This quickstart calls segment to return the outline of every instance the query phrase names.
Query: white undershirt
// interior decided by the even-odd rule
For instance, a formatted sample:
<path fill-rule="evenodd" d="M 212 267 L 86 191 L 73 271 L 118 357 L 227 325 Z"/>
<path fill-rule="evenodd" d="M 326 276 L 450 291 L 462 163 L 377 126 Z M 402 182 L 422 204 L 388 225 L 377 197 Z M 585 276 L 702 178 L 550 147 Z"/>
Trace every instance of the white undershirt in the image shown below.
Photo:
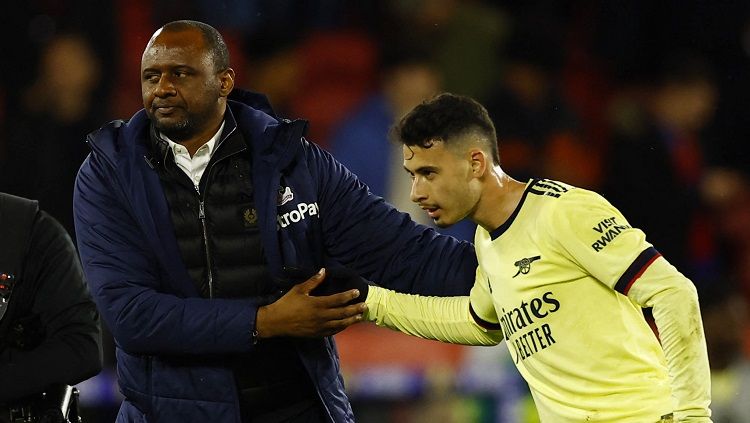
<path fill-rule="evenodd" d="M 197 190 L 201 178 L 209 162 L 224 128 L 224 121 L 221 126 L 211 139 L 210 139 L 196 151 L 194 155 L 191 157 L 186 147 L 171 140 L 163 134 L 160 134 L 163 139 L 167 141 L 174 155 L 175 164 L 191 179 Z"/>

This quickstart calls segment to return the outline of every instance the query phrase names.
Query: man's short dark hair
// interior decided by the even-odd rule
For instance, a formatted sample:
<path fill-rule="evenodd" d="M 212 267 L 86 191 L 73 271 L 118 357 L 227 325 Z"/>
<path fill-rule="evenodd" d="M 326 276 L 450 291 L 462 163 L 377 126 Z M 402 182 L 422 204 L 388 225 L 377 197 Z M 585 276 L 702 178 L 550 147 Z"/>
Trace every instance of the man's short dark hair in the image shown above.
<path fill-rule="evenodd" d="M 180 20 L 166 23 L 162 28 L 163 31 L 169 31 L 174 32 L 192 29 L 196 29 L 200 31 L 205 41 L 213 60 L 214 70 L 221 71 L 228 69 L 230 66 L 229 52 L 226 44 L 220 33 L 212 26 L 202 22 L 190 20 Z"/>
<path fill-rule="evenodd" d="M 447 93 L 443 93 L 417 106 L 397 123 L 391 131 L 391 138 L 407 146 L 418 146 L 424 148 L 430 148 L 437 139 L 449 145 L 463 136 L 475 133 L 485 138 L 495 163 L 500 164 L 495 127 L 486 110 L 480 103 L 468 97 Z"/>

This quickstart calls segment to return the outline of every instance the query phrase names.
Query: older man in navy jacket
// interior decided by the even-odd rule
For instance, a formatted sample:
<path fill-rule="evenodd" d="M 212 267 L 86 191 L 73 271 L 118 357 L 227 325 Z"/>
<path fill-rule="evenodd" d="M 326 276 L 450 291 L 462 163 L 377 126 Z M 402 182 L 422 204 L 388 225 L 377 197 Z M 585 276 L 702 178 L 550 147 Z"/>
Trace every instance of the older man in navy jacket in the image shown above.
<path fill-rule="evenodd" d="M 418 225 L 373 194 L 328 153 L 303 139 L 306 123 L 276 118 L 263 96 L 233 90 L 234 79 L 225 44 L 214 28 L 195 21 L 176 21 L 162 27 L 150 38 L 143 55 L 141 73 L 144 108 L 127 121 L 111 122 L 87 138 L 92 150 L 77 178 L 74 202 L 76 228 L 82 261 L 95 300 L 116 341 L 119 384 L 125 397 L 117 421 L 239 422 L 243 421 L 342 422 L 354 420 L 344 389 L 333 334 L 360 320 L 367 288 L 359 276 L 397 290 L 428 295 L 468 294 L 477 263 L 472 246 Z"/>

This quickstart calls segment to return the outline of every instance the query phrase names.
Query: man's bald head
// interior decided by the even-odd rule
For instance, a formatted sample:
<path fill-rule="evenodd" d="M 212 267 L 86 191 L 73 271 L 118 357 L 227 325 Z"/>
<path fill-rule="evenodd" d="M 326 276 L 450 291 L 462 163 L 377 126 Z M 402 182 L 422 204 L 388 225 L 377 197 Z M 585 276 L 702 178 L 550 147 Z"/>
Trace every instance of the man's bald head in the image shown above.
<path fill-rule="evenodd" d="M 187 20 L 178 20 L 166 24 L 154 33 L 147 46 L 147 49 L 161 33 L 170 32 L 177 32 L 195 30 L 200 32 L 205 43 L 207 52 L 212 59 L 214 70 L 218 72 L 226 70 L 230 67 L 230 60 L 227 46 L 220 33 L 212 26 L 199 21 Z"/>

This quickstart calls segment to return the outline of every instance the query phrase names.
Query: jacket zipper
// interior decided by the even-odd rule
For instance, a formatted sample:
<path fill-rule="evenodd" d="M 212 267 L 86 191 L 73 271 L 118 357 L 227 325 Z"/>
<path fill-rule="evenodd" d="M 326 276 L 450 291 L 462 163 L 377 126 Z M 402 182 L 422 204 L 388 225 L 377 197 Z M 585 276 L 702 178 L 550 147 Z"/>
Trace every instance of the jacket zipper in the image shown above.
<path fill-rule="evenodd" d="M 199 219 L 201 223 L 203 241 L 206 259 L 207 273 L 207 281 L 209 288 L 209 298 L 213 298 L 214 294 L 214 288 L 212 266 L 212 260 L 209 247 L 208 231 L 206 222 L 205 205 L 204 199 L 200 191 L 199 183 L 194 185 L 199 201 Z M 204 172 L 206 179 L 206 187 L 209 186 L 211 171 L 216 162 L 212 163 L 209 163 Z M 229 133 L 223 136 L 222 140 L 226 139 L 234 132 L 236 128 L 232 128 Z M 219 146 L 217 144 L 217 152 Z M 225 156 L 222 160 L 227 158 Z"/>
<path fill-rule="evenodd" d="M 206 220 L 204 199 L 202 197 L 198 185 L 194 185 L 199 199 L 199 219 L 201 223 L 202 231 L 202 236 L 204 247 L 207 271 L 207 281 L 209 288 L 209 298 L 213 298 L 214 292 L 212 266 L 212 261 L 209 246 L 208 234 Z"/>

